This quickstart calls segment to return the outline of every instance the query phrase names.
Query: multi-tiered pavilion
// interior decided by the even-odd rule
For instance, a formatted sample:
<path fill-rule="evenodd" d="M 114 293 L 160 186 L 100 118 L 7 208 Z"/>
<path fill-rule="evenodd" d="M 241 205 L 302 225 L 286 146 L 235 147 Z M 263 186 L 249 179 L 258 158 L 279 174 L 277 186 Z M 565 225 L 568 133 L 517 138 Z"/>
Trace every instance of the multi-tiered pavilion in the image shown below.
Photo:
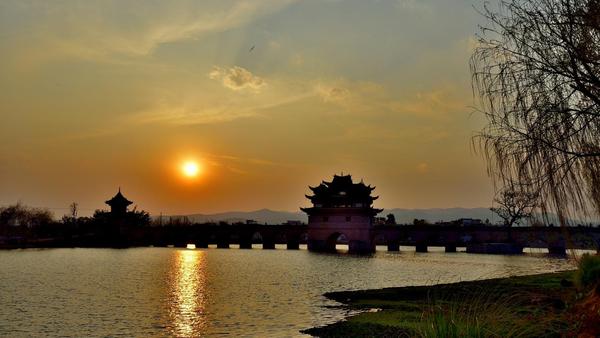
<path fill-rule="evenodd" d="M 308 249 L 315 251 L 335 251 L 336 245 L 339 238 L 344 238 L 348 243 L 350 252 L 356 253 L 375 252 L 375 246 L 372 233 L 374 217 L 383 209 L 372 208 L 373 201 L 379 197 L 370 195 L 375 188 L 361 182 L 353 183 L 351 175 L 334 175 L 332 182 L 324 181 L 316 187 L 309 187 L 314 195 L 305 195 L 313 203 L 312 207 L 300 209 L 308 214 Z"/>
<path fill-rule="evenodd" d="M 104 202 L 111 207 L 111 215 L 117 217 L 122 217 L 126 215 L 128 206 L 132 204 L 133 202 L 124 197 L 121 192 L 121 189 L 119 187 L 118 193 L 114 197 Z"/>

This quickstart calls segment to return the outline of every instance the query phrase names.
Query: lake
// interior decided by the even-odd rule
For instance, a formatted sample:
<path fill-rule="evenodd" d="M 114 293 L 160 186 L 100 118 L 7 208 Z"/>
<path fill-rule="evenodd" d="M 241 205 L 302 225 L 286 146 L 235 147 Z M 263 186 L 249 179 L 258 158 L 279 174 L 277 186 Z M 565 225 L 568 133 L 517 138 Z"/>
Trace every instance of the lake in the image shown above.
<path fill-rule="evenodd" d="M 299 250 L 181 249 L 169 248 L 95 249 L 73 249 L 15 250 L 0 252 L 0 336 L 18 337 L 23 336 L 136 336 L 140 337 L 171 336 L 301 336 L 299 330 L 334 322 L 348 315 L 344 308 L 332 306 L 338 304 L 323 298 L 322 293 L 333 291 L 430 284 L 557 271 L 574 268 L 570 260 L 549 257 L 540 253 L 531 253 L 519 256 L 503 256 L 437 252 L 421 253 L 406 251 L 395 253 L 380 251 L 368 258 L 343 254 L 322 254 Z"/>

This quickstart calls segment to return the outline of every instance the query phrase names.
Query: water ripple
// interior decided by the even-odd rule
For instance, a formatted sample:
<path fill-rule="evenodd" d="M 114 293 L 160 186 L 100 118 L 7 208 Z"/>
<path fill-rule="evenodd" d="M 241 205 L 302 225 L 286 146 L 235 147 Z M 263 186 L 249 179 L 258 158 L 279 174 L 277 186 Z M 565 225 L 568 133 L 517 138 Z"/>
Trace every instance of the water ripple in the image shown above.
<path fill-rule="evenodd" d="M 422 285 L 563 270 L 574 267 L 569 260 L 552 258 L 542 254 L 530 254 L 519 256 L 500 256 L 435 252 L 423 254 L 411 252 L 392 253 L 380 252 L 370 257 L 311 253 L 306 251 L 217 249 L 199 250 L 156 248 L 138 248 L 125 250 L 87 249 L 17 250 L 0 252 L 0 336 L 123 337 L 136 336 L 153 337 L 172 336 L 183 337 L 206 336 L 300 336 L 299 330 L 336 321 L 347 315 L 347 310 L 322 296 L 324 292 L 410 285 Z"/>

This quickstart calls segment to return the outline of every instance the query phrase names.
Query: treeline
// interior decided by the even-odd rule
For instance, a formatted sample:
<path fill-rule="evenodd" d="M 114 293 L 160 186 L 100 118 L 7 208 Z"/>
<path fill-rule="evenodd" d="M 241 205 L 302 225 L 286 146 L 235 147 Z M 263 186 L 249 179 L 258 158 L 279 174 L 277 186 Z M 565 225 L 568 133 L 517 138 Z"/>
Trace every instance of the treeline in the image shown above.
<path fill-rule="evenodd" d="M 46 208 L 36 208 L 27 206 L 21 203 L 0 207 L 0 245 L 14 245 L 26 243 L 59 242 L 78 242 L 79 239 L 93 241 L 99 238 L 114 236 L 120 227 L 135 228 L 151 225 L 151 216 L 143 210 L 139 211 L 135 209 L 117 218 L 108 211 L 97 209 L 91 217 L 77 217 L 77 204 L 73 203 L 70 207 L 70 213 L 59 220 L 55 220 L 52 212 Z"/>

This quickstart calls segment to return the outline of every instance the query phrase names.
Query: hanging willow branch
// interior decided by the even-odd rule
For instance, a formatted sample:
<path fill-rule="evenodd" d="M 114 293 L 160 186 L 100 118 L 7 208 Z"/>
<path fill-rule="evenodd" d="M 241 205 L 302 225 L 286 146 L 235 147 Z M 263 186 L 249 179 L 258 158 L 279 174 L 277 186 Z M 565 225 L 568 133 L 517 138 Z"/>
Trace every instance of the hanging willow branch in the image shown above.
<path fill-rule="evenodd" d="M 476 47 L 470 61 L 474 93 L 479 99 L 479 110 L 487 117 L 487 125 L 474 139 L 474 143 L 487 159 L 489 173 L 500 183 L 517 181 L 523 186 L 542 197 L 541 208 L 544 213 L 555 212 L 564 220 L 573 214 L 588 216 L 600 211 L 600 104 L 600 0 L 500 0 L 498 7 L 493 9 L 486 3 L 482 12 L 489 24 L 481 29 Z"/>

